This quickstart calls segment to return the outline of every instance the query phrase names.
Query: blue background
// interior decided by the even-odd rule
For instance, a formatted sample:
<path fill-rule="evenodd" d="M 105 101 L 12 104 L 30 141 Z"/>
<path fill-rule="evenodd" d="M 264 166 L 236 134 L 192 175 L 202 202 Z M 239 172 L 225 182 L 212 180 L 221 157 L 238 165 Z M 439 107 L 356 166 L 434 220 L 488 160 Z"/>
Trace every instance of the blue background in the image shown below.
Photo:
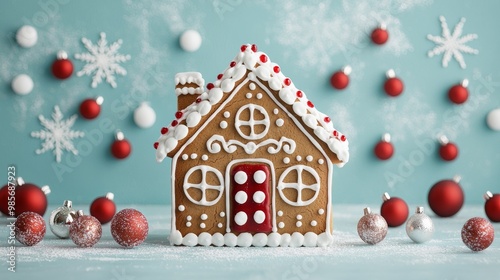
<path fill-rule="evenodd" d="M 227 0 L 205 1 L 79 1 L 63 0 L 17 1 L 0 1 L 0 130 L 2 134 L 0 158 L 4 170 L 0 178 L 7 181 L 7 167 L 13 165 L 26 181 L 52 187 L 49 204 L 58 205 L 66 198 L 85 205 L 108 191 L 115 192 L 115 202 L 126 204 L 168 204 L 170 200 L 170 162 L 156 163 L 152 145 L 159 135 L 160 128 L 171 121 L 176 110 L 176 101 L 173 82 L 175 73 L 185 71 L 199 71 L 208 83 L 225 69 L 243 43 L 256 43 L 321 110 L 332 117 L 335 127 L 347 135 L 350 142 L 351 160 L 345 167 L 334 171 L 333 203 L 380 203 L 383 191 L 403 198 L 410 203 L 425 204 L 428 190 L 436 182 L 460 173 L 467 203 L 481 203 L 484 191 L 500 192 L 500 133 L 488 129 L 484 120 L 489 111 L 500 106 L 500 72 L 498 68 L 500 43 L 498 34 L 500 1 L 337 1 L 327 2 L 290 0 L 280 1 L 249 1 Z M 105 99 L 100 116 L 92 122 L 79 117 L 72 129 L 86 132 L 86 137 L 73 141 L 81 153 L 78 157 L 66 152 L 58 165 L 50 151 L 37 156 L 34 151 L 41 147 L 41 140 L 31 137 L 30 132 L 41 130 L 38 114 L 49 118 L 57 104 L 66 118 L 77 113 L 82 100 L 99 95 Z M 118 87 L 114 89 L 104 81 L 94 89 L 90 87 L 91 77 L 74 75 L 85 65 L 74 58 L 74 54 L 87 52 L 80 40 L 84 36 L 96 44 L 100 32 L 105 32 L 109 43 L 122 39 L 121 54 L 131 54 L 131 60 L 121 64 L 129 73 L 125 76 L 116 76 Z M 479 38 L 466 44 L 480 51 L 478 55 L 464 54 L 467 69 L 461 69 L 453 58 L 446 69 L 441 64 L 442 55 L 428 59 L 427 52 L 436 46 L 426 38 L 427 34 L 441 35 L 439 15 L 445 16 L 451 29 L 465 16 L 463 35 L 476 33 Z M 74 63 L 75 72 L 70 79 L 59 81 L 51 75 L 50 68 L 58 50 L 66 50 Z M 461 148 L 459 158 L 449 164 L 438 157 L 436 135 L 443 132 Z M 133 110 L 143 101 L 149 102 L 158 116 L 153 128 L 141 129 L 133 122 Z M 113 158 L 109 150 L 114 138 L 114 129 L 121 129 L 133 147 L 132 154 L 122 162 Z M 405 92 L 398 98 L 390 98 L 381 90 L 388 68 L 394 68 L 406 85 Z M 452 105 L 447 98 L 447 89 L 465 78 L 470 80 L 470 98 L 463 106 Z M 39 42 L 30 49 L 20 48 L 14 40 L 16 30 L 24 24 L 31 24 L 38 30 Z M 391 133 L 396 152 L 392 159 L 382 162 L 374 157 L 372 150 L 384 132 Z M 201 48 L 195 53 L 184 52 L 178 45 L 179 34 L 188 29 L 198 30 L 204 39 Z M 348 63 L 353 67 L 350 86 L 344 91 L 333 90 L 329 84 L 330 74 Z M 11 79 L 22 72 L 31 75 L 35 84 L 33 92 L 25 96 L 16 95 L 10 88 Z M 369 34 L 380 20 L 386 23 L 391 37 L 385 46 L 376 46 L 370 43 Z M 104 129 L 111 122 L 113 130 Z"/>

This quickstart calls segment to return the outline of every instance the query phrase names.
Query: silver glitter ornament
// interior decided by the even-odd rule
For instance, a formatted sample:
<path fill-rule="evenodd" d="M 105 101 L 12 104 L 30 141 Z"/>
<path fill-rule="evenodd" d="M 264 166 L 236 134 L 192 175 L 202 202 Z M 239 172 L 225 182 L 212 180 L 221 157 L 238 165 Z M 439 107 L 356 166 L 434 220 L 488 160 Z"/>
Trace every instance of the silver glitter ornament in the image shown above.
<path fill-rule="evenodd" d="M 431 218 L 424 213 L 424 207 L 416 207 L 416 213 L 409 218 L 406 225 L 406 230 L 407 234 L 414 242 L 419 243 L 423 243 L 428 241 L 432 238 L 434 231 L 434 226 Z"/>
<path fill-rule="evenodd" d="M 357 227 L 358 234 L 361 239 L 366 243 L 371 244 L 376 244 L 382 241 L 385 237 L 388 229 L 388 225 L 385 219 L 381 215 L 372 213 L 369 207 L 364 209 L 364 215 L 359 221 Z"/>
<path fill-rule="evenodd" d="M 52 211 L 49 221 L 50 229 L 58 238 L 65 239 L 69 238 L 69 228 L 71 224 L 77 217 L 76 212 L 72 208 L 72 202 L 68 200 L 65 200 L 62 206 Z"/>

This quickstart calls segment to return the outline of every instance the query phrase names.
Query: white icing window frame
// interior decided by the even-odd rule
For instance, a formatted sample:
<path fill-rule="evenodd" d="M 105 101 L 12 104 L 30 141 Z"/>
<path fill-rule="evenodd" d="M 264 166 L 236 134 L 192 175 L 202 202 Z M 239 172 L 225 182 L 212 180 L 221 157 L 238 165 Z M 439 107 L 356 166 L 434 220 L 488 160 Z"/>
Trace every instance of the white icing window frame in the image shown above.
<path fill-rule="evenodd" d="M 270 119 L 268 114 L 266 110 L 261 106 L 256 104 L 250 103 L 252 104 L 246 104 L 239 108 L 235 116 L 235 127 L 239 135 L 245 139 L 250 140 L 256 140 L 264 138 L 267 134 L 269 130 L 270 124 Z M 249 121 L 244 121 L 240 120 L 240 115 L 243 111 L 249 109 Z M 266 117 L 262 120 L 255 120 L 254 115 L 255 109 Z M 265 127 L 264 131 L 258 134 L 255 134 L 255 129 L 253 128 L 257 125 L 264 125 Z M 240 128 L 242 126 L 246 126 L 250 127 L 250 135 L 247 135 L 242 132 Z"/>
<path fill-rule="evenodd" d="M 184 178 L 183 187 L 184 193 L 188 200 L 197 205 L 206 206 L 212 206 L 219 202 L 221 198 L 224 191 L 224 181 L 223 176 L 221 172 L 215 168 L 207 165 L 198 165 L 200 166 L 195 166 L 188 170 Z M 208 171 L 214 173 L 217 177 L 219 181 L 220 185 L 209 185 L 206 181 Z M 189 182 L 189 178 L 194 172 L 200 170 L 202 174 L 202 178 L 201 182 L 197 184 Z M 193 188 L 199 189 L 202 193 L 202 198 L 198 201 L 194 199 L 188 194 L 188 189 Z M 206 200 L 206 190 L 216 190 L 220 193 L 215 200 L 209 201 Z"/>
<path fill-rule="evenodd" d="M 319 194 L 320 188 L 320 178 L 317 172 L 312 167 L 304 165 L 295 165 L 288 168 L 282 173 L 278 182 L 278 191 L 282 199 L 288 204 L 294 206 L 306 206 L 310 204 L 315 201 Z M 315 178 L 316 182 L 315 184 L 309 185 L 304 184 L 302 180 L 302 172 L 307 172 L 311 174 Z M 297 192 L 297 201 L 292 201 L 287 198 L 283 192 L 283 190 L 288 188 L 295 189 Z M 291 183 L 283 183 L 284 180 L 290 172 L 295 170 L 297 173 L 297 182 Z M 316 192 L 313 197 L 305 201 L 302 200 L 302 189 L 310 189 Z"/>

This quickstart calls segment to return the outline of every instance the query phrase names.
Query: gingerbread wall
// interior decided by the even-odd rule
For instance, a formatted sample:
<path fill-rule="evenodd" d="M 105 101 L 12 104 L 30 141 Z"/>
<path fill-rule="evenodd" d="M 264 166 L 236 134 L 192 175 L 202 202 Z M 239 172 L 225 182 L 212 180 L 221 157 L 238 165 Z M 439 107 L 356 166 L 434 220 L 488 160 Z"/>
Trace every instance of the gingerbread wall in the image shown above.
<path fill-rule="evenodd" d="M 272 207 L 272 199 L 269 199 L 271 225 L 276 227 L 278 233 L 308 232 L 323 233 L 326 228 L 329 179 L 328 160 L 288 115 L 257 82 L 250 81 L 243 83 L 232 99 L 221 102 L 221 106 L 214 109 L 205 127 L 201 127 L 198 135 L 192 136 L 185 145 L 180 148 L 175 157 L 175 205 L 176 227 L 182 234 L 207 232 L 211 234 L 218 232 L 226 233 L 228 218 L 230 223 L 234 221 L 233 212 L 226 209 L 226 201 L 229 201 L 230 209 L 234 208 L 232 169 L 242 163 L 263 164 L 272 170 L 268 179 L 270 184 L 269 195 L 275 199 L 275 208 Z M 297 169 L 287 169 L 298 165 L 304 184 L 311 185 L 320 183 L 316 198 L 310 204 L 302 206 L 290 206 L 282 197 L 277 187 L 282 175 L 285 183 L 299 182 Z M 205 166 L 206 175 L 204 181 L 212 186 L 223 185 L 224 189 L 221 195 L 218 190 L 210 189 L 205 192 L 205 206 L 195 204 L 185 195 L 184 186 L 186 174 L 189 178 L 188 183 L 193 186 L 201 182 L 203 176 L 201 170 L 192 171 L 201 166 Z M 287 200 L 297 202 L 298 191 L 292 188 L 286 188 L 281 191 Z M 202 192 L 196 187 L 187 188 L 188 195 L 195 201 L 202 200 Z M 301 201 L 307 201 L 315 196 L 316 191 L 306 188 L 302 192 Z M 235 142 L 231 146 L 230 139 L 245 145 L 252 141 L 255 145 L 244 146 L 250 151 L 247 152 Z M 225 150 L 224 143 L 230 149 L 236 147 L 236 151 L 230 153 Z M 285 152 L 287 145 L 294 151 L 289 154 Z M 270 153 L 269 148 L 279 149 L 278 153 Z M 275 100 L 279 100 L 277 93 L 267 90 L 275 96 Z M 269 144 L 257 147 L 267 140 Z M 261 122 L 266 119 L 268 120 L 267 125 Z M 234 127 L 238 123 L 240 132 Z M 252 137 L 252 125 L 254 129 Z M 219 148 L 220 152 L 214 152 Z"/>

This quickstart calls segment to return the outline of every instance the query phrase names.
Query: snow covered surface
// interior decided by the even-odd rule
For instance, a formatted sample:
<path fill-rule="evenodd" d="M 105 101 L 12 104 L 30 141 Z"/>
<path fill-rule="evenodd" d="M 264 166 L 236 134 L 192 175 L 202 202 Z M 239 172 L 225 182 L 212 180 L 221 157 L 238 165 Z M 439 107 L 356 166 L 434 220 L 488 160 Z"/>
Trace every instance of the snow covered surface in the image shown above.
<path fill-rule="evenodd" d="M 43 279 L 59 279 L 69 276 L 73 279 L 151 279 L 162 277 L 166 279 L 328 279 L 338 278 L 361 279 L 367 277 L 381 279 L 473 279 L 492 279 L 500 274 L 500 244 L 497 240 L 485 251 L 473 253 L 461 241 L 460 230 L 467 219 L 476 216 L 484 216 L 482 205 L 467 206 L 460 211 L 457 216 L 450 218 L 439 218 L 429 213 L 435 225 L 436 231 L 433 239 L 427 243 L 419 244 L 414 243 L 407 237 L 404 227 L 390 228 L 385 240 L 376 245 L 368 245 L 362 242 L 356 231 L 356 225 L 366 205 L 338 205 L 333 207 L 334 215 L 334 245 L 327 248 L 254 248 L 176 247 L 169 245 L 168 234 L 170 227 L 169 205 L 157 206 L 135 205 L 120 208 L 133 207 L 142 212 L 148 219 L 150 230 L 148 237 L 143 244 L 132 249 L 121 248 L 111 237 L 109 224 L 103 226 L 103 238 L 94 248 L 78 248 L 69 240 L 59 240 L 48 230 L 44 240 L 36 246 L 30 247 L 21 246 L 16 248 L 17 272 L 12 279 L 31 279 L 35 277 Z M 0 219 L 0 234 L 4 245 L 8 235 L 7 220 L 3 215 Z M 2 280 L 7 272 L 5 262 L 2 262 Z M 369 205 L 375 212 L 379 212 L 379 205 Z M 47 219 L 53 209 L 49 208 L 44 218 Z M 500 231 L 500 224 L 494 224 L 496 232 Z M 77 205 L 75 209 L 86 209 Z M 417 205 L 409 205 L 413 210 Z"/>

